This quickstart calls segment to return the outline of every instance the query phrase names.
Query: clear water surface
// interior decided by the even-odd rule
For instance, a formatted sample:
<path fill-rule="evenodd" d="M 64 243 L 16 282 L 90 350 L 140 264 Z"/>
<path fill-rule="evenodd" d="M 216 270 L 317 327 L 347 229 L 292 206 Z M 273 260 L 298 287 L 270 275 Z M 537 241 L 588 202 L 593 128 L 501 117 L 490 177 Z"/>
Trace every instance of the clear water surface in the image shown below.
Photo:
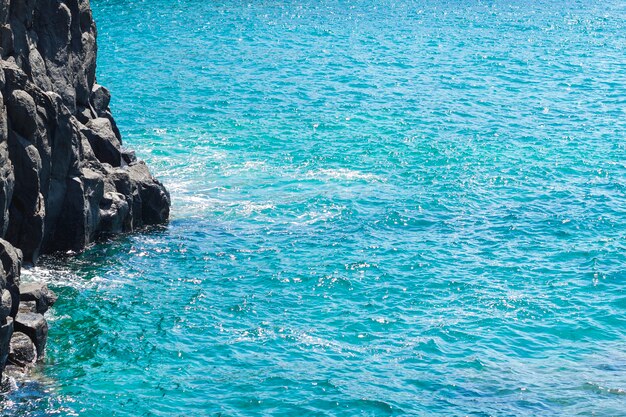
<path fill-rule="evenodd" d="M 98 80 L 113 91 L 112 107 L 128 146 L 135 148 L 171 190 L 174 207 L 170 226 L 100 244 L 66 263 L 55 260 L 26 274 L 27 279 L 46 279 L 61 297 L 53 312 L 46 365 L 0 406 L 6 416 L 323 416 L 447 415 L 445 416 L 626 416 L 626 6 L 623 1 L 505 1 L 313 0 L 309 1 L 91 0 L 99 28 Z"/>

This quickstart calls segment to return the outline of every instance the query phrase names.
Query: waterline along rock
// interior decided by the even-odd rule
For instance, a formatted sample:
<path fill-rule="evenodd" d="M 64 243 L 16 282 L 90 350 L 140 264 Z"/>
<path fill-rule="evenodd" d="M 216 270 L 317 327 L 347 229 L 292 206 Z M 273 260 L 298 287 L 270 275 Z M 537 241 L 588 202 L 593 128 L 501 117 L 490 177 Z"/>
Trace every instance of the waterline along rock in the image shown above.
<path fill-rule="evenodd" d="M 0 273 L 1 306 L 0 311 L 0 371 L 7 359 L 12 329 L 19 327 L 23 335 L 34 335 L 42 329 L 38 311 L 20 314 L 28 319 L 18 323 L 20 262 L 35 263 L 40 254 L 62 251 L 79 251 L 99 236 L 130 231 L 142 226 L 167 222 L 171 198 L 163 185 L 152 176 L 144 163 L 136 159 L 133 152 L 123 148 L 121 135 L 109 108 L 110 94 L 106 88 L 96 83 L 96 28 L 88 0 L 0 0 L 0 250 L 3 269 Z M 30 294 L 40 311 L 42 299 Z M 41 356 L 40 340 L 33 340 Z"/>

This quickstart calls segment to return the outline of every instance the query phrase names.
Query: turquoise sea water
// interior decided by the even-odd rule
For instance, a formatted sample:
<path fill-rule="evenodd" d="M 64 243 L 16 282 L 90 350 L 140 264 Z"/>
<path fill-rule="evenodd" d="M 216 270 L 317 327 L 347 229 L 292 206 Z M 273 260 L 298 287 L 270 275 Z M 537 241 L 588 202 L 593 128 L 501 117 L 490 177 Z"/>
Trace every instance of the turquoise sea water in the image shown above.
<path fill-rule="evenodd" d="M 46 279 L 61 297 L 52 312 L 47 363 L 0 404 L 6 416 L 233 416 L 266 415 L 624 416 L 626 409 L 626 5 L 623 1 L 308 1 L 304 2 L 165 0 L 91 0 L 99 28 L 98 80 L 113 91 L 112 108 L 129 147 L 135 148 L 170 189 L 174 202 L 171 225 L 97 245 L 69 262 L 53 261 L 26 273 L 26 279 Z"/>

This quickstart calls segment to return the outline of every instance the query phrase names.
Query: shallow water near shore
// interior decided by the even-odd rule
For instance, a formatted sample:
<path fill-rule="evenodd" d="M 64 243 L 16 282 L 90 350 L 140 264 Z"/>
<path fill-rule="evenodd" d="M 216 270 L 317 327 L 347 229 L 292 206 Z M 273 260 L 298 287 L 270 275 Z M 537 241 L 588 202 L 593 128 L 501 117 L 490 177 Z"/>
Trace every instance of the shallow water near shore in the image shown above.
<path fill-rule="evenodd" d="M 173 206 L 171 225 L 99 244 L 68 262 L 50 259 L 26 274 L 28 279 L 45 279 L 61 298 L 51 312 L 48 358 L 31 380 L 2 400 L 1 416 L 364 415 L 494 415 L 623 415 L 626 403 L 626 7 L 620 1 L 535 2 L 315 1 L 303 3 L 91 0 L 99 35 L 98 81 L 112 90 L 112 110 L 126 141 L 171 191 Z"/>

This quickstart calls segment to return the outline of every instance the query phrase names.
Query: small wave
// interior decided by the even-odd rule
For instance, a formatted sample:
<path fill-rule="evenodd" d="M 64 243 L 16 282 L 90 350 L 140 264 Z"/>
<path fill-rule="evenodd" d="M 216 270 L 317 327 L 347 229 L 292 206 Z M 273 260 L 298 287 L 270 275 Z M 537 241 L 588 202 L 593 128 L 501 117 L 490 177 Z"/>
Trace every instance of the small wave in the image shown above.
<path fill-rule="evenodd" d="M 393 322 L 389 319 L 384 317 L 375 317 L 373 318 L 369 318 L 370 321 L 380 324 L 389 324 Z"/>
<path fill-rule="evenodd" d="M 345 208 L 344 206 L 338 206 L 334 205 L 325 210 L 319 211 L 313 210 L 298 216 L 295 221 L 291 222 L 292 224 L 297 225 L 311 225 L 320 222 L 325 222 L 336 218 L 340 216 Z"/>
<path fill-rule="evenodd" d="M 583 389 L 595 392 L 601 394 L 606 394 L 619 395 L 621 396 L 626 395 L 626 389 L 621 388 L 607 387 L 591 382 L 586 382 L 583 387 Z"/>
<path fill-rule="evenodd" d="M 245 161 L 244 163 L 228 164 L 223 165 L 222 169 L 225 176 L 237 176 L 249 172 L 254 172 L 267 170 L 268 168 L 267 164 L 263 161 Z"/>
<path fill-rule="evenodd" d="M 313 335 L 303 331 L 302 332 L 296 331 L 284 337 L 294 340 L 297 343 L 304 347 L 312 349 L 324 349 L 339 354 L 347 355 L 349 357 L 356 357 L 364 353 L 367 349 L 356 346 L 352 346 L 330 339 L 328 339 Z"/>
<path fill-rule="evenodd" d="M 333 180 L 356 181 L 365 181 L 367 182 L 382 181 L 382 179 L 374 174 L 361 172 L 360 171 L 343 168 L 337 169 L 321 169 L 314 171 L 309 171 L 305 174 L 305 178 L 312 179 L 329 179 Z"/>
<path fill-rule="evenodd" d="M 377 267 L 377 265 L 373 265 L 367 262 L 363 261 L 359 262 L 355 262 L 350 264 L 346 264 L 345 267 L 346 270 L 363 270 L 368 269 L 372 267 Z"/>
<path fill-rule="evenodd" d="M 242 202 L 240 206 L 237 210 L 238 214 L 245 216 L 249 216 L 255 213 L 259 213 L 267 210 L 271 210 L 275 209 L 275 205 L 270 203 L 254 203 L 249 201 L 247 202 Z"/>
<path fill-rule="evenodd" d="M 177 201 L 176 202 L 179 207 L 176 214 L 181 217 L 194 216 L 202 215 L 207 212 L 218 210 L 226 203 L 218 199 L 201 195 L 192 195 L 188 194 L 186 195 L 181 193 L 177 197 Z"/>
<path fill-rule="evenodd" d="M 393 404 L 382 400 L 365 398 L 361 398 L 352 402 L 355 409 L 370 410 L 380 412 L 387 414 L 402 414 L 404 411 L 398 407 L 394 407 Z"/>

